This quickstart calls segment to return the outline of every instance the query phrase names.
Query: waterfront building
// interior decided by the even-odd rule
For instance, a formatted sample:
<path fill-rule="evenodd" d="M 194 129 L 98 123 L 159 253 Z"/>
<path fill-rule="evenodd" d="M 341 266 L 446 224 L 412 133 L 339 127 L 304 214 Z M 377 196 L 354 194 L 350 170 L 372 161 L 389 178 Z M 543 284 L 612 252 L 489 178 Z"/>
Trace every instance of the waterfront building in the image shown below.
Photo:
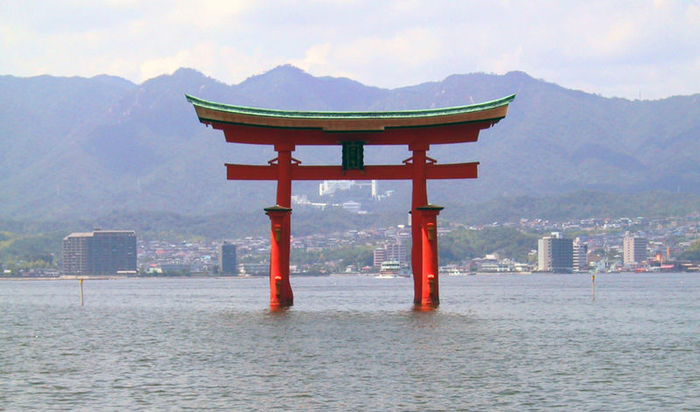
<path fill-rule="evenodd" d="M 218 261 L 219 265 L 219 273 L 227 275 L 238 275 L 237 259 L 236 250 L 236 245 L 229 243 L 224 241 L 221 245 L 219 249 L 219 257 Z"/>
<path fill-rule="evenodd" d="M 398 238 L 394 243 L 390 243 L 385 246 L 386 252 L 386 260 L 398 261 L 401 266 L 407 264 L 406 248 L 404 244 Z"/>
<path fill-rule="evenodd" d="M 375 268 L 379 268 L 383 262 L 387 260 L 386 255 L 386 249 L 382 247 L 383 248 L 377 248 L 374 250 L 373 257 L 373 265 Z"/>
<path fill-rule="evenodd" d="M 119 274 L 136 274 L 137 268 L 136 235 L 134 231 L 122 230 L 97 230 L 86 233 L 73 233 L 64 238 L 62 246 L 63 258 L 63 274 L 78 276 L 103 276 Z"/>
<path fill-rule="evenodd" d="M 63 267 L 63 273 L 67 275 L 85 276 L 90 274 L 88 259 L 89 251 L 89 240 L 93 233 L 73 233 L 63 239 L 62 245 Z"/>
<path fill-rule="evenodd" d="M 573 243 L 572 239 L 568 239 L 562 238 L 559 232 L 553 232 L 551 236 L 544 237 L 538 240 L 538 271 L 561 273 L 571 273 L 573 269 Z"/>
<path fill-rule="evenodd" d="M 583 272 L 587 270 L 588 266 L 587 259 L 588 245 L 579 238 L 577 237 L 573 243 L 573 270 L 577 272 Z"/>
<path fill-rule="evenodd" d="M 627 233 L 623 240 L 623 264 L 626 266 L 630 266 L 635 265 L 647 260 L 647 252 L 648 240 L 645 238 L 632 236 Z"/>
<path fill-rule="evenodd" d="M 388 261 L 397 262 L 402 266 L 407 265 L 407 257 L 406 248 L 402 241 L 397 238 L 394 242 L 386 244 L 383 247 L 374 249 L 373 260 L 373 266 L 377 268 L 381 267 L 381 264 Z"/>

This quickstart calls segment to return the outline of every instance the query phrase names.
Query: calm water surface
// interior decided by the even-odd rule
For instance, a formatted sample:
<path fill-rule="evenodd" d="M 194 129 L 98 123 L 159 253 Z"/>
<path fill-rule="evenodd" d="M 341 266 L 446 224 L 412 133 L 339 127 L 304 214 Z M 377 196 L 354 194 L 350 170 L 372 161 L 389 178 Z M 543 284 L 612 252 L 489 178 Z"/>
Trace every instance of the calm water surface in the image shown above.
<path fill-rule="evenodd" d="M 293 278 L 296 306 L 283 313 L 268 312 L 267 279 L 159 279 L 85 280 L 85 306 L 81 307 L 79 281 L 0 281 L 0 410 L 170 410 L 193 409 L 250 410 L 456 410 L 699 410 L 700 403 L 700 274 L 597 275 L 597 299 L 593 300 L 590 275 L 550 275 L 442 277 L 440 310 L 424 313 L 411 311 L 412 283 L 409 279 L 378 279 L 367 277 Z"/>

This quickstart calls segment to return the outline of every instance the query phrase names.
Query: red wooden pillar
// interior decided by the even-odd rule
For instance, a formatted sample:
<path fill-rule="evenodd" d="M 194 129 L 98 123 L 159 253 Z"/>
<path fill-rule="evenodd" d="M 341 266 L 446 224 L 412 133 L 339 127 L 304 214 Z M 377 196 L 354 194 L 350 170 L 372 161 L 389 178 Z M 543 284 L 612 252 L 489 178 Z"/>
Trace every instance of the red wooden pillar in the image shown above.
<path fill-rule="evenodd" d="M 288 208 L 291 207 L 291 181 L 292 183 L 291 174 L 292 157 L 291 154 L 295 149 L 294 144 L 275 144 L 275 149 L 278 153 L 277 162 L 278 168 L 277 201 L 277 205 Z"/>
<path fill-rule="evenodd" d="M 276 205 L 286 208 L 291 208 L 292 177 L 291 176 L 292 158 L 291 154 L 295 148 L 295 144 L 275 144 L 275 149 L 278 153 L 277 161 L 278 167 L 277 201 Z M 285 283 L 289 284 L 290 245 L 291 231 L 291 213 L 287 213 L 284 218 L 282 229 L 282 236 L 284 240 L 283 248 L 280 251 L 281 264 L 285 267 L 286 279 Z M 292 295 L 290 285 L 289 294 L 289 305 L 291 305 Z"/>
<path fill-rule="evenodd" d="M 293 294 L 289 278 L 289 261 L 284 258 L 284 250 L 289 251 L 289 238 L 285 236 L 285 221 L 289 221 L 289 217 L 291 213 L 291 209 L 277 205 L 278 206 L 263 209 L 270 218 L 271 224 L 271 243 L 270 266 L 270 303 L 271 309 L 292 306 L 293 304 Z"/>
<path fill-rule="evenodd" d="M 289 278 L 291 223 L 291 202 L 292 180 L 291 176 L 292 158 L 291 154 L 295 148 L 295 144 L 278 143 L 274 146 L 278 154 L 277 159 L 277 191 L 276 196 L 277 202 L 275 207 L 265 209 L 272 222 L 273 228 L 271 236 L 271 244 L 270 303 L 271 307 L 287 307 L 293 305 L 293 294 Z"/>
<path fill-rule="evenodd" d="M 414 304 L 420 304 L 422 297 L 422 253 L 421 230 L 421 218 L 417 208 L 427 204 L 426 169 L 426 153 L 429 148 L 429 144 L 423 143 L 411 143 L 408 148 L 413 152 L 412 161 L 413 166 L 412 187 L 412 198 L 411 215 L 412 237 L 411 262 L 414 284 Z"/>
<path fill-rule="evenodd" d="M 421 284 L 422 285 L 420 301 L 418 305 L 422 309 L 436 308 L 439 304 L 438 254 L 437 223 L 437 216 L 443 207 L 431 205 L 427 205 L 416 208 L 420 215 L 421 221 L 422 263 Z"/>

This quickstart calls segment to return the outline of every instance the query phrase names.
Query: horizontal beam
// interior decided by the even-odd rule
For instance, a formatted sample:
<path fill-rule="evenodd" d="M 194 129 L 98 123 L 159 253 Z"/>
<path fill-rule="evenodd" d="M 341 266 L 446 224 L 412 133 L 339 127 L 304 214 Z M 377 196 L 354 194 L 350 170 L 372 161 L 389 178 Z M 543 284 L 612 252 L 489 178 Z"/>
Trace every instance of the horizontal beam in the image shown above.
<path fill-rule="evenodd" d="M 457 179 L 478 178 L 478 168 L 479 162 L 471 162 L 469 163 L 445 164 L 426 164 L 426 175 L 427 179 Z"/>
<path fill-rule="evenodd" d="M 379 180 L 402 180 L 411 178 L 411 169 L 403 165 L 379 165 L 375 166 L 365 166 L 363 170 L 343 170 L 341 166 L 297 166 L 292 168 L 292 180 L 370 180 L 374 179 Z"/>
<path fill-rule="evenodd" d="M 291 168 L 291 180 L 409 180 L 413 178 L 413 165 L 409 164 L 403 165 L 383 165 L 365 166 L 363 170 L 345 170 L 340 166 L 304 166 L 293 164 Z M 469 163 L 447 164 L 426 164 L 426 179 L 458 179 L 477 178 L 479 161 Z M 278 168 L 277 164 L 267 165 L 250 165 L 226 164 L 228 180 L 278 180 Z"/>

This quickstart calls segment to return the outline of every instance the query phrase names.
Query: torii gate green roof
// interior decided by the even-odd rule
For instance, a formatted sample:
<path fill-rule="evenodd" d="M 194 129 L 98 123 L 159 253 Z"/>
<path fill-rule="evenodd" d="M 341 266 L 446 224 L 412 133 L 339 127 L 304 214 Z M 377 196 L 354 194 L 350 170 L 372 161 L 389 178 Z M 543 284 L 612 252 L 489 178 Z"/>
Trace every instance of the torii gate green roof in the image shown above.
<path fill-rule="evenodd" d="M 195 106 L 221 112 L 258 116 L 270 117 L 312 119 L 324 118 L 341 119 L 395 118 L 417 118 L 441 116 L 478 112 L 505 106 L 514 100 L 515 94 L 494 100 L 470 105 L 440 108 L 415 110 L 384 111 L 292 111 L 249 107 L 232 105 L 208 101 L 186 94 L 186 99 Z"/>
<path fill-rule="evenodd" d="M 464 106 L 419 110 L 385 111 L 372 112 L 368 111 L 291 111 L 248 107 L 212 102 L 186 95 L 187 100 L 192 103 L 200 121 L 209 124 L 220 124 L 257 126 L 290 129 L 320 129 L 326 132 L 380 131 L 393 128 L 410 128 L 472 123 L 494 123 L 506 116 L 508 104 L 515 99 L 515 94 L 497 100 Z"/>

